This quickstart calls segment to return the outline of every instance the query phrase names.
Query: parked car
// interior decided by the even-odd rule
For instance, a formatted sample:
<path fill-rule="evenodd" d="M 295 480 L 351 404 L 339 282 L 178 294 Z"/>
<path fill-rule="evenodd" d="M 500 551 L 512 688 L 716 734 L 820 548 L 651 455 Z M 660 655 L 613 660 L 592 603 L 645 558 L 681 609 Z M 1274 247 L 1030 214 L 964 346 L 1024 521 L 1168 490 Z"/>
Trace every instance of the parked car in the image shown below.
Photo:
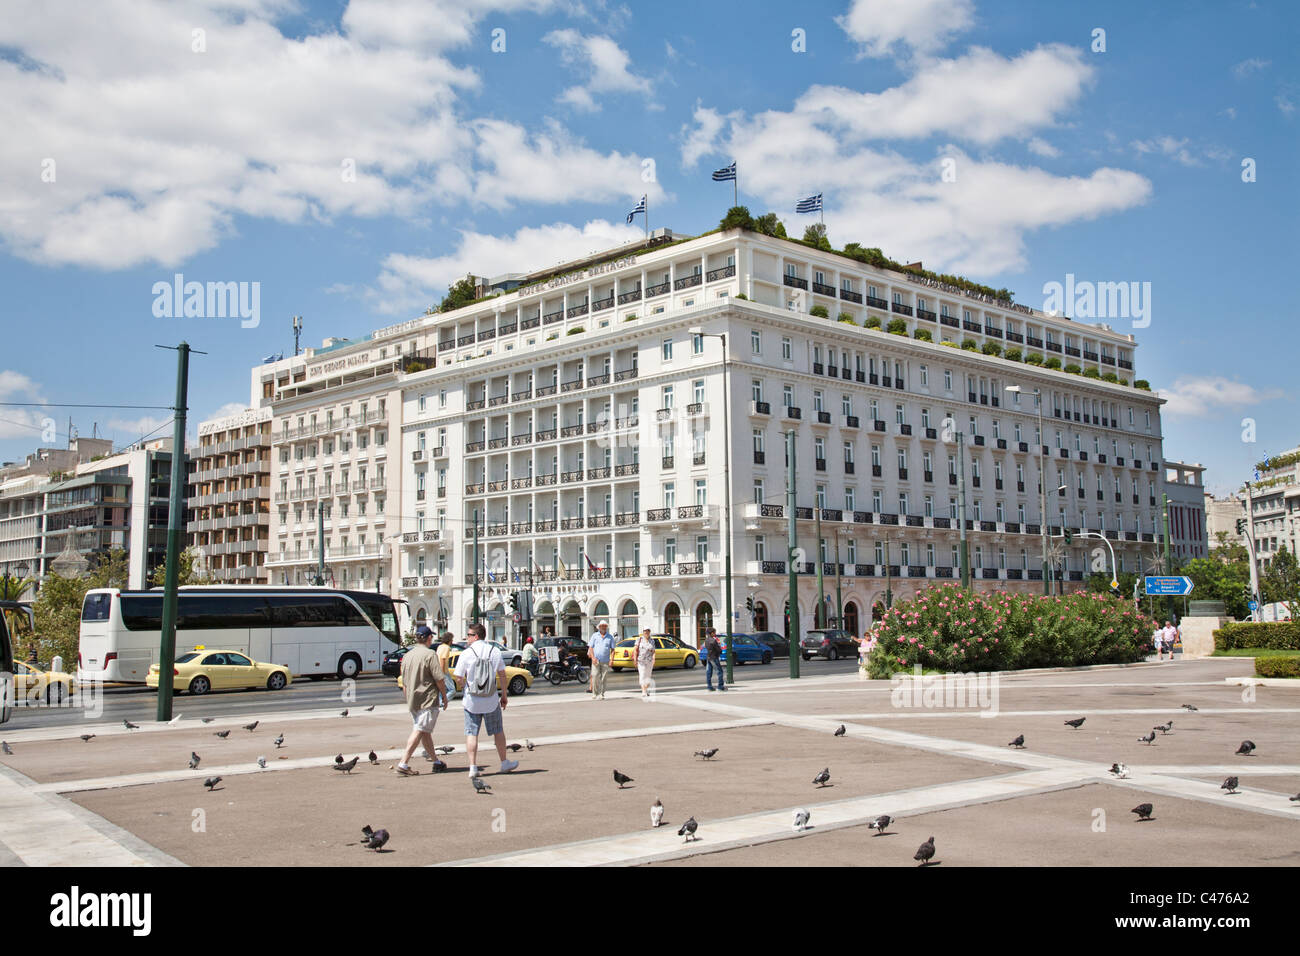
<path fill-rule="evenodd" d="M 759 642 L 751 635 L 732 632 L 732 643 L 735 649 L 736 657 L 735 664 L 740 665 L 748 663 L 770 664 L 774 656 L 770 648 Z M 721 659 L 724 664 L 727 660 L 726 635 L 721 633 L 717 636 L 723 647 Z"/>
<path fill-rule="evenodd" d="M 832 629 L 807 630 L 800 643 L 802 657 L 806 661 L 814 657 L 823 657 L 831 661 L 844 657 L 856 657 L 858 652 L 858 644 L 852 635 L 845 631 Z"/>
<path fill-rule="evenodd" d="M 402 659 L 412 646 L 416 645 L 408 645 L 389 651 L 385 651 L 381 667 L 382 673 L 387 676 L 399 676 Z"/>
<path fill-rule="evenodd" d="M 767 631 L 750 634 L 752 638 L 770 649 L 773 657 L 789 657 L 789 643 L 786 636 L 776 632 Z"/>
<path fill-rule="evenodd" d="M 693 668 L 698 662 L 698 653 L 695 648 L 686 645 L 666 634 L 650 635 L 655 643 L 655 668 L 681 666 L 686 669 Z M 625 668 L 636 668 L 636 662 L 634 657 L 635 639 L 625 639 L 616 643 L 611 656 L 611 668 L 617 672 Z"/>

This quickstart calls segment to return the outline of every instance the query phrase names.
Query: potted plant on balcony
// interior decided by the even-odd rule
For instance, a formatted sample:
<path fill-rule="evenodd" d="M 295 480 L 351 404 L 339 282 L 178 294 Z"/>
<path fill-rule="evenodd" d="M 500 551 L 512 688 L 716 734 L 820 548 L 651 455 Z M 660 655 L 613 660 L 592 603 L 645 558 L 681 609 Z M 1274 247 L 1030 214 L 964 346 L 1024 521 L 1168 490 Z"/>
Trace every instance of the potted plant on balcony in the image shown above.
<path fill-rule="evenodd" d="M 1017 348 L 1008 348 L 1005 353 L 1005 358 L 1011 361 L 1020 362 L 1023 354 L 1021 349 Z"/>
<path fill-rule="evenodd" d="M 1043 357 L 1041 353 L 1032 352 L 1027 355 L 1024 360 L 1026 364 L 1042 366 L 1044 361 Z"/>
<path fill-rule="evenodd" d="M 828 318 L 829 314 L 827 308 L 821 305 L 815 305 L 810 310 L 810 315 L 822 318 Z"/>
<path fill-rule="evenodd" d="M 889 321 L 886 331 L 891 334 L 906 336 L 907 332 L 907 325 L 905 320 L 896 318 Z"/>
<path fill-rule="evenodd" d="M 978 343 L 972 338 L 967 337 L 963 340 L 960 347 L 962 350 L 973 351 L 971 352 L 979 351 Z"/>
<path fill-rule="evenodd" d="M 874 329 L 881 329 L 881 321 L 879 317 L 875 316 L 868 316 L 864 323 L 864 327 Z"/>
<path fill-rule="evenodd" d="M 932 333 L 927 329 L 917 328 L 913 334 L 914 339 L 929 342 L 933 342 Z"/>
<path fill-rule="evenodd" d="M 1002 351 L 1001 345 L 996 342 L 990 341 L 986 341 L 980 350 L 986 355 L 997 356 L 1001 355 Z"/>
<path fill-rule="evenodd" d="M 1051 356 L 1046 359 L 1043 364 L 1048 369 L 1060 370 L 1062 366 L 1061 360 L 1055 356 Z"/>
<path fill-rule="evenodd" d="M 837 321 L 839 322 L 853 325 L 857 324 L 850 313 L 846 312 L 841 312 L 838 314 Z"/>

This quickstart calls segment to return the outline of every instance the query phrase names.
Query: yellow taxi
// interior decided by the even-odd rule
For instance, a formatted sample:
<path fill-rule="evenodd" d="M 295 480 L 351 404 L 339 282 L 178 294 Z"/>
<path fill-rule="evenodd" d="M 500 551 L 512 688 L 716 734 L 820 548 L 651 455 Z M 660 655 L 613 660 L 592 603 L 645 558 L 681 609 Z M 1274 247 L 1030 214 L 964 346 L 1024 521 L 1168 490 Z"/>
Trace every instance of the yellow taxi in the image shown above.
<path fill-rule="evenodd" d="M 76 691 L 75 678 L 71 675 L 58 672 L 46 671 L 25 662 L 14 660 L 14 693 L 16 699 L 31 702 L 59 703 L 73 696 Z"/>
<path fill-rule="evenodd" d="M 506 681 L 509 696 L 518 696 L 524 694 L 530 688 L 534 678 L 530 672 L 523 668 L 505 665 Z M 462 649 L 453 649 L 448 656 L 449 669 L 454 671 Z M 448 698 L 453 699 L 461 694 L 461 690 L 456 688 L 454 679 L 450 680 Z M 404 689 L 400 673 L 397 680 L 398 689 Z M 501 645 L 495 645 L 500 651 Z"/>
<path fill-rule="evenodd" d="M 197 696 L 216 690 L 260 688 L 279 690 L 288 686 L 292 679 L 289 669 L 281 665 L 256 662 L 241 652 L 199 647 L 193 651 L 177 656 L 173 670 L 174 693 L 187 691 Z M 146 677 L 146 686 L 157 689 L 159 682 L 159 665 L 153 664 Z"/>
<path fill-rule="evenodd" d="M 686 669 L 692 668 L 698 664 L 698 651 L 666 634 L 650 635 L 655 644 L 655 668 L 680 666 Z M 625 668 L 636 668 L 635 652 L 636 638 L 628 638 L 617 642 L 611 655 L 611 668 L 617 672 Z"/>

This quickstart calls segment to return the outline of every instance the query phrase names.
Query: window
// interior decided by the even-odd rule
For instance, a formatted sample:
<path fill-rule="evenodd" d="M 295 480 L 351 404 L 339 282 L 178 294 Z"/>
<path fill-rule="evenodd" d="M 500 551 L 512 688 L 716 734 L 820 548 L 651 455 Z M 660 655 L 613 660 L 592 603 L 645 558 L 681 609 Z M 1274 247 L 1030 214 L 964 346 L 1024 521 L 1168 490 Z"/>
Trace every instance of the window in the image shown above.
<path fill-rule="evenodd" d="M 762 454 L 765 450 L 765 434 L 763 430 L 759 429 L 753 429 L 752 433 L 753 437 L 753 449 L 755 453 Z"/>
<path fill-rule="evenodd" d="M 696 479 L 694 484 L 695 490 L 695 505 L 702 506 L 707 504 L 707 479 Z"/>
<path fill-rule="evenodd" d="M 846 417 L 850 417 L 852 414 L 852 404 L 850 396 L 846 395 L 843 395 L 841 404 L 842 410 L 842 414 Z"/>
<path fill-rule="evenodd" d="M 901 404 L 896 404 L 896 424 L 905 424 L 905 415 L 904 406 Z"/>
<path fill-rule="evenodd" d="M 788 408 L 794 406 L 794 393 L 793 386 L 787 384 L 783 386 L 783 399 L 784 407 Z"/>
<path fill-rule="evenodd" d="M 664 508 L 671 509 L 675 507 L 675 482 L 667 482 L 663 486 L 664 504 Z"/>
<path fill-rule="evenodd" d="M 921 386 L 928 387 L 928 367 L 925 365 L 919 365 L 920 382 Z"/>
<path fill-rule="evenodd" d="M 672 385 L 666 385 L 661 387 L 662 408 L 667 409 L 673 408 L 673 399 L 674 391 Z"/>
<path fill-rule="evenodd" d="M 945 390 L 951 392 L 952 388 L 952 371 L 946 369 L 944 372 L 944 386 Z"/>
<path fill-rule="evenodd" d="M 781 343 L 782 355 L 782 359 L 786 361 L 792 361 L 792 340 L 788 337 L 783 337 Z"/>
<path fill-rule="evenodd" d="M 672 339 L 665 339 L 662 343 L 662 360 L 665 362 L 672 362 Z"/>
<path fill-rule="evenodd" d="M 755 330 L 751 330 L 751 348 L 752 354 L 758 355 L 761 354 L 761 333 Z"/>
<path fill-rule="evenodd" d="M 751 386 L 751 396 L 753 401 L 757 402 L 761 402 L 763 393 L 762 382 L 757 379 L 753 379 Z"/>
<path fill-rule="evenodd" d="M 823 400 L 823 393 L 819 390 L 814 390 L 813 397 L 813 402 L 814 410 L 819 412 L 824 411 Z"/>
<path fill-rule="evenodd" d="M 924 517 L 933 517 L 933 497 L 927 494 L 924 498 Z"/>
<path fill-rule="evenodd" d="M 418 408 L 419 412 L 423 413 L 426 409 L 427 395 L 422 393 L 418 398 Z"/>
<path fill-rule="evenodd" d="M 856 504 L 855 505 L 856 497 L 855 488 L 851 486 L 845 488 L 845 510 L 851 512 L 855 510 Z"/>
<path fill-rule="evenodd" d="M 693 401 L 697 404 L 703 404 L 705 396 L 705 385 L 704 380 L 695 380 L 693 383 Z"/>
<path fill-rule="evenodd" d="M 844 454 L 844 460 L 846 464 L 851 464 L 855 461 L 854 450 L 854 446 L 852 442 L 844 442 L 843 446 Z"/>
<path fill-rule="evenodd" d="M 755 479 L 753 483 L 753 504 L 760 505 L 764 504 L 764 483 L 762 479 Z"/>
<path fill-rule="evenodd" d="M 701 355 L 703 352 L 704 335 L 700 333 L 692 335 L 692 355 Z M 688 302 L 683 305 L 689 305 L 694 303 Z"/>

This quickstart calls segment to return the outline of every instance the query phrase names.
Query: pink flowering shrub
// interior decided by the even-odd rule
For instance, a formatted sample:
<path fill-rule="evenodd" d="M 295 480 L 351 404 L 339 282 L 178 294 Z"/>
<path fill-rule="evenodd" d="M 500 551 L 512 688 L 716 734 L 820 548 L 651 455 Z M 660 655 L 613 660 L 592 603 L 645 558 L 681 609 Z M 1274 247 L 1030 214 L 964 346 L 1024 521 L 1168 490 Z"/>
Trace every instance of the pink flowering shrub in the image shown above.
<path fill-rule="evenodd" d="M 901 668 L 910 670 L 913 664 L 944 671 L 1001 670 L 1141 661 L 1151 649 L 1151 637 L 1156 625 L 1152 619 L 1133 610 L 1132 603 L 1108 595 L 1080 592 L 1059 597 L 998 592 L 973 592 L 952 584 L 927 588 L 914 600 L 898 604 L 885 613 L 878 633 L 879 645 L 867 663 L 872 678 L 885 678 Z"/>

